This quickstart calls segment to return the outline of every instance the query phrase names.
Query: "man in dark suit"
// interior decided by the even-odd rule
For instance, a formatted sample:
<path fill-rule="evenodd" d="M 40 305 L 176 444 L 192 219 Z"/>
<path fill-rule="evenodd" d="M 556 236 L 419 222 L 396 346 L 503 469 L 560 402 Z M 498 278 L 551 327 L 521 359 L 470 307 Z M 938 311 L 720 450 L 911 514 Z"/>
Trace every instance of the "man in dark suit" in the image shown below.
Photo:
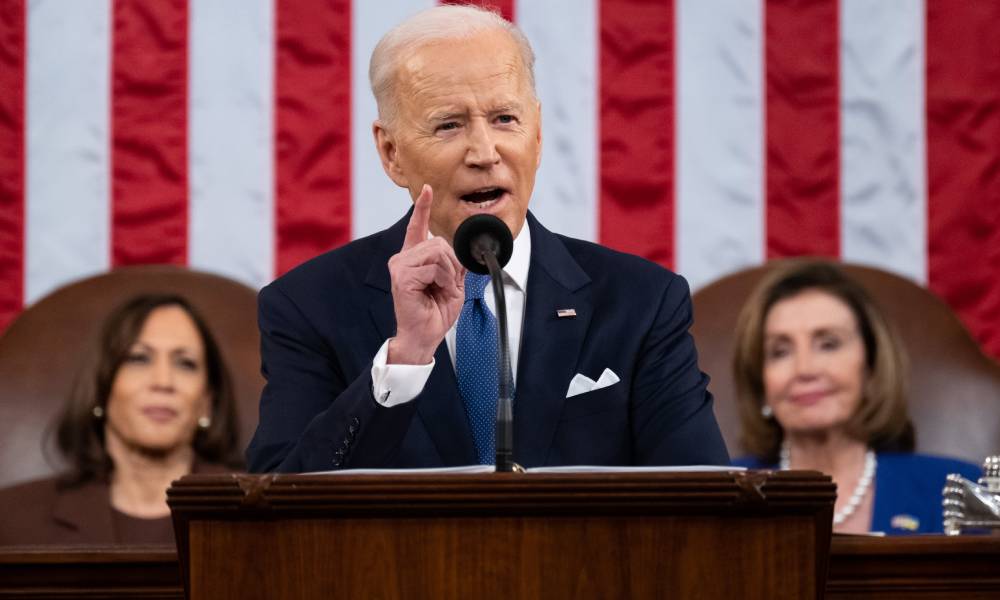
<path fill-rule="evenodd" d="M 514 459 L 523 466 L 728 464 L 728 456 L 712 411 L 712 402 L 688 329 L 692 320 L 689 290 L 684 279 L 648 261 L 548 232 L 527 210 L 541 153 L 540 105 L 534 91 L 532 51 L 523 35 L 497 15 L 471 7 L 440 6 L 414 16 L 389 32 L 373 52 L 370 75 L 380 114 L 372 129 L 385 172 L 414 199 L 411 212 L 391 228 L 320 256 L 296 268 L 261 291 L 259 303 L 263 369 L 268 382 L 262 395 L 259 427 L 247 452 L 250 470 L 292 472 L 371 467 L 432 467 L 490 463 L 492 433 L 475 401 L 480 371 L 489 374 L 496 363 L 472 351 L 467 314 L 493 319 L 489 285 L 464 272 L 450 243 L 457 226 L 472 214 L 491 213 L 505 222 L 515 237 L 513 257 L 505 268 L 504 285 L 510 312 L 508 327 L 515 370 Z"/>

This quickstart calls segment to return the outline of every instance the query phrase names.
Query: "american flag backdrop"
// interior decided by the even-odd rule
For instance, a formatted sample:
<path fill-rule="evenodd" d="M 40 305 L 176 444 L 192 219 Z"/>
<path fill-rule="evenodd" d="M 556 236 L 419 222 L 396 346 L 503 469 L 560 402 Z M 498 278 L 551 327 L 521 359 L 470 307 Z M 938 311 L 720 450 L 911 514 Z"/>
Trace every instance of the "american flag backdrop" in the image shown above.
<path fill-rule="evenodd" d="M 990 354 L 1000 354 L 1000 0 L 505 0 L 492 3 L 526 32 L 537 53 L 536 75 L 543 109 L 544 151 L 531 208 L 550 229 L 649 257 L 680 272 L 697 288 L 726 273 L 776 257 L 814 253 L 882 267 L 927 285 L 953 307 Z M 367 83 L 367 60 L 385 29 L 435 0 L 0 0 L 0 329 L 27 305 L 67 282 L 123 265 L 172 262 L 227 275 L 257 288 L 312 255 L 383 228 L 403 215 L 409 200 L 383 173 L 371 139 L 375 107 Z"/>

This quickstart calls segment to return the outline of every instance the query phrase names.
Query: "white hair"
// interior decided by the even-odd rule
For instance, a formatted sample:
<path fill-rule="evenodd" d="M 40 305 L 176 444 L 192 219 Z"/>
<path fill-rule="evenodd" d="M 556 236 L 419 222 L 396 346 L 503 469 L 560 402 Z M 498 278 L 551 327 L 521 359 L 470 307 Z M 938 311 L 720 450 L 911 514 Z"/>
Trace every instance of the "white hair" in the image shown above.
<path fill-rule="evenodd" d="M 466 39 L 484 31 L 502 31 L 507 33 L 517 45 L 523 65 L 527 73 L 531 94 L 535 96 L 534 65 L 534 53 L 526 37 L 516 26 L 502 17 L 499 13 L 479 7 L 464 5 L 441 5 L 422 11 L 405 20 L 386 33 L 377 44 L 371 56 L 369 68 L 369 80 L 378 108 L 379 118 L 388 125 L 395 117 L 397 101 L 394 88 L 400 60 L 422 45 L 443 40 Z"/>

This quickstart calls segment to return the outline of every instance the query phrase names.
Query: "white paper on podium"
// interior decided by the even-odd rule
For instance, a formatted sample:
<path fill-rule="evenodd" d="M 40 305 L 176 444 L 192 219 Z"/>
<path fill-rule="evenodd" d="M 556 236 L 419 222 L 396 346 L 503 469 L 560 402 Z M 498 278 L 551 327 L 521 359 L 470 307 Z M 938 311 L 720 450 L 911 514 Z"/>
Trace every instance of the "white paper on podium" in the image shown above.
<path fill-rule="evenodd" d="M 746 471 L 744 467 L 708 465 L 676 466 L 605 466 L 567 465 L 569 466 L 539 467 L 525 469 L 528 474 L 589 473 L 678 473 L 701 472 L 735 472 Z M 495 467 L 491 465 L 466 465 L 455 467 L 400 469 L 352 469 L 306 473 L 310 475 L 389 475 L 430 474 L 434 475 L 461 474 L 478 474 L 495 472 Z"/>
<path fill-rule="evenodd" d="M 430 474 L 470 474 L 491 473 L 495 472 L 495 465 L 466 465 L 456 467 L 397 469 L 351 469 L 306 473 L 310 475 L 387 475 Z"/>
<path fill-rule="evenodd" d="M 710 465 L 673 466 L 602 466 L 570 465 L 568 466 L 540 467 L 525 469 L 529 473 L 537 473 L 541 474 L 550 473 L 677 473 L 700 472 L 737 472 L 746 471 L 744 467 Z"/>

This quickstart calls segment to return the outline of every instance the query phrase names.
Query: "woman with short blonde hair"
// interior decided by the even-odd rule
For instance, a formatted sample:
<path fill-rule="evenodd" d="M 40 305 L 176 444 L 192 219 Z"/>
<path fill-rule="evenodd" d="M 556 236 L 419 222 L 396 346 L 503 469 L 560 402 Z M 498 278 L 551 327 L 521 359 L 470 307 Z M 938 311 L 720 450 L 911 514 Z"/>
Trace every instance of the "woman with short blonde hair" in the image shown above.
<path fill-rule="evenodd" d="M 907 359 L 897 332 L 867 291 L 832 262 L 810 259 L 784 261 L 767 274 L 745 303 L 737 322 L 733 368 L 743 435 L 741 442 L 750 455 L 734 462 L 747 467 L 820 470 L 831 475 L 838 487 L 833 530 L 843 532 L 929 533 L 942 531 L 940 493 L 947 473 L 960 473 L 974 480 L 980 474 L 977 466 L 955 460 L 914 454 L 915 434 L 906 406 Z"/>

